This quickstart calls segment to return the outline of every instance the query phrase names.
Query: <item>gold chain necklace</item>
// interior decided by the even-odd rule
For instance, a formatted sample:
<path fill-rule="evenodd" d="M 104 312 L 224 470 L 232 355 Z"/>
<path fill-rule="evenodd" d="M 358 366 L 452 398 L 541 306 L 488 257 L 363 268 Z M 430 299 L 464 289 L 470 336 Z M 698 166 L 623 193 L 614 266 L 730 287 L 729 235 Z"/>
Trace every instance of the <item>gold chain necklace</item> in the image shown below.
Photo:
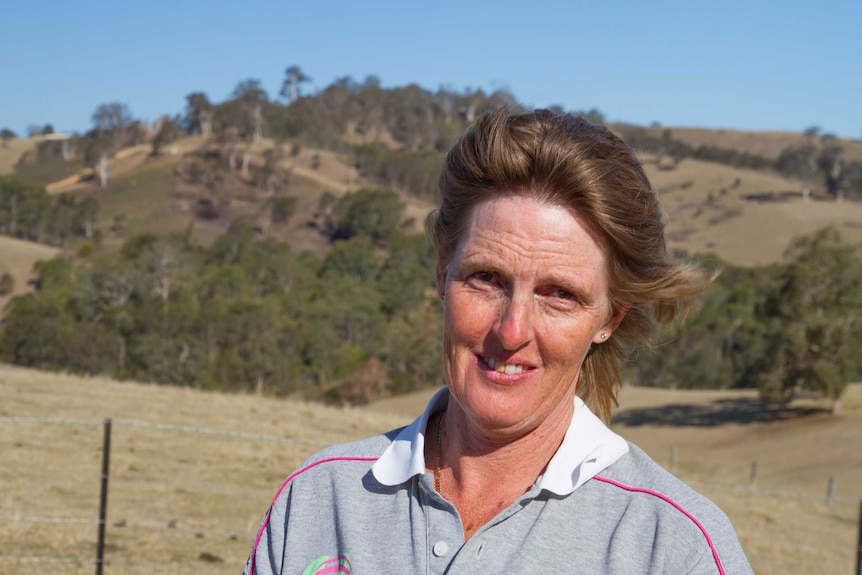
<path fill-rule="evenodd" d="M 446 412 L 443 411 L 438 421 L 436 439 L 436 465 L 434 474 L 435 486 L 435 490 L 442 495 L 441 484 L 441 459 L 442 429 Z"/>

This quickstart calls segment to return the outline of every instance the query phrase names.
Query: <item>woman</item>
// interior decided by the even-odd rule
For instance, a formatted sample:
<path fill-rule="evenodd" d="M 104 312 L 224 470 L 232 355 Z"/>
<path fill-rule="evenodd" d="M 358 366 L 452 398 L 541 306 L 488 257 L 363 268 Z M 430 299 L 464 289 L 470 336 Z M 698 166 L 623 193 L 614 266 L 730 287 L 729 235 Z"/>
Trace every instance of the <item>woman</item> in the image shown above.
<path fill-rule="evenodd" d="M 444 370 L 447 384 L 412 425 L 385 435 L 323 450 L 285 481 L 264 521 L 245 571 L 257 573 L 604 573 L 735 574 L 752 572 L 728 520 L 713 504 L 694 492 L 606 427 L 620 384 L 618 365 L 633 345 L 647 343 L 657 326 L 682 314 L 707 282 L 698 270 L 671 262 L 666 255 L 659 203 L 633 151 L 609 131 L 576 117 L 500 110 L 483 115 L 449 152 L 440 179 L 442 205 L 426 223 L 437 257 L 437 287 L 444 304 Z"/>

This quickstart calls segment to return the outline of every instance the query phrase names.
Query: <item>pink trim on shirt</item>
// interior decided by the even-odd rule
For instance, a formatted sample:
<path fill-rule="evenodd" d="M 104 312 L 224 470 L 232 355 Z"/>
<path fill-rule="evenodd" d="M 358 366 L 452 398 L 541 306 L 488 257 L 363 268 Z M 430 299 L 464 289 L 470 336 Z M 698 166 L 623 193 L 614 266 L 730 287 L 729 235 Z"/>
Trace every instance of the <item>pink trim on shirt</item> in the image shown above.
<path fill-rule="evenodd" d="M 670 504 L 684 515 L 698 527 L 704 536 L 712 553 L 716 565 L 720 575 L 726 575 L 715 547 L 705 527 L 690 513 L 679 504 L 668 497 L 656 491 L 644 488 L 635 487 L 629 486 L 613 480 L 599 476 L 594 476 L 594 479 L 617 487 L 627 491 L 649 494 L 662 500 Z"/>
<path fill-rule="evenodd" d="M 311 469 L 321 464 L 336 461 L 376 461 L 378 457 L 331 457 L 316 461 L 296 471 L 287 477 L 278 490 L 259 530 L 254 543 L 251 555 L 251 561 L 249 571 L 249 575 L 253 575 L 255 571 L 256 552 L 260 541 L 270 519 L 272 508 L 282 492 L 294 478 Z"/>

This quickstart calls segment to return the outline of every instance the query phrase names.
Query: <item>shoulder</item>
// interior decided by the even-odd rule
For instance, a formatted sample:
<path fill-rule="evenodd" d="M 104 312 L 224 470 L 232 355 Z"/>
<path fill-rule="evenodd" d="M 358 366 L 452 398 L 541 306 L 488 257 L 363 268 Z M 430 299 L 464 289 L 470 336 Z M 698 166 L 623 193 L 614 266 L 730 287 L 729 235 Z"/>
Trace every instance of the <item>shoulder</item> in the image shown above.
<path fill-rule="evenodd" d="M 320 450 L 309 458 L 295 471 L 288 476 L 284 483 L 287 484 L 295 480 L 314 475 L 345 472 L 352 470 L 367 470 L 382 454 L 402 429 L 397 429 L 386 433 L 349 443 L 333 445 Z"/>
<path fill-rule="evenodd" d="M 694 515 L 714 515 L 724 517 L 723 513 L 709 500 L 689 487 L 678 478 L 661 467 L 634 444 L 629 443 L 629 452 L 595 478 L 611 489 L 627 494 L 627 497 L 637 497 L 641 496 L 655 505 L 677 512 L 686 517 Z"/>
<path fill-rule="evenodd" d="M 622 503 L 627 515 L 633 515 L 645 528 L 647 523 L 653 523 L 656 535 L 654 545 L 677 546 L 684 540 L 688 545 L 701 548 L 708 557 L 711 553 L 719 573 L 749 573 L 750 568 L 738 541 L 735 531 L 729 519 L 712 501 L 694 490 L 660 466 L 635 445 L 629 443 L 629 453 L 595 477 L 595 483 L 613 499 Z M 662 533 L 674 536 L 662 540 Z"/>

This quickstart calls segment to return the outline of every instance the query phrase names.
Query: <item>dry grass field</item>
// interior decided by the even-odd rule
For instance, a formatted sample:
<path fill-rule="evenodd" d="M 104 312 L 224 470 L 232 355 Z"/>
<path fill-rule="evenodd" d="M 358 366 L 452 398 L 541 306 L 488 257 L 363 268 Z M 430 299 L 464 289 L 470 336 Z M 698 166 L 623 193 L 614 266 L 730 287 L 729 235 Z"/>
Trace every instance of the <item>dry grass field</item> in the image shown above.
<path fill-rule="evenodd" d="M 107 530 L 106 573 L 238 573 L 246 557 L 259 519 L 284 476 L 323 444 L 351 440 L 408 423 L 422 408 L 432 390 L 380 402 L 367 408 L 338 409 L 294 401 L 56 375 L 0 364 L 0 573 L 40 573 L 55 562 L 51 570 L 74 574 L 92 573 L 95 547 L 103 418 L 114 418 Z M 733 520 L 757 573 L 852 573 L 858 502 L 862 495 L 862 384 L 849 388 L 840 417 L 828 416 L 825 403 L 812 401 L 787 410 L 764 410 L 751 393 L 689 392 L 626 388 L 614 428 L 646 449 L 659 462 L 670 467 L 669 450 L 676 448 L 675 472 L 719 503 Z M 828 477 L 836 477 L 836 500 L 828 507 L 824 500 Z M 758 460 L 757 490 L 749 489 L 750 465 Z M 9 418 L 66 418 L 63 423 Z"/>
<path fill-rule="evenodd" d="M 784 149 L 789 147 L 798 146 L 804 143 L 805 138 L 802 132 L 763 131 L 757 132 L 734 130 L 696 128 L 686 127 L 670 127 L 673 137 L 695 148 L 704 145 L 727 149 L 734 149 L 751 154 L 773 159 L 777 158 Z M 845 158 L 850 161 L 862 160 L 862 141 L 841 138 L 840 142 L 844 149 Z"/>
<path fill-rule="evenodd" d="M 41 260 L 49 260 L 60 252 L 57 248 L 0 235 L 0 275 L 8 272 L 14 280 L 14 289 L 12 293 L 6 296 L 0 296 L 0 311 L 12 297 L 24 293 L 30 289 L 28 282 L 34 275 L 32 271 L 34 263 Z"/>
<path fill-rule="evenodd" d="M 813 233 L 826 226 L 832 226 L 840 231 L 845 243 L 862 244 L 862 203 L 847 201 L 838 203 L 830 199 L 815 197 L 807 202 L 802 200 L 800 182 L 767 172 L 736 168 L 693 159 L 685 159 L 673 170 L 659 170 L 652 157 L 646 154 L 643 158 L 647 174 L 659 195 L 668 223 L 667 236 L 669 247 L 696 253 L 714 253 L 730 263 L 746 266 L 770 264 L 779 261 L 792 238 Z"/>
<path fill-rule="evenodd" d="M 36 147 L 38 141 L 34 139 L 15 138 L 5 143 L 0 142 L 0 175 L 4 175 L 11 174 L 22 155 Z"/>

